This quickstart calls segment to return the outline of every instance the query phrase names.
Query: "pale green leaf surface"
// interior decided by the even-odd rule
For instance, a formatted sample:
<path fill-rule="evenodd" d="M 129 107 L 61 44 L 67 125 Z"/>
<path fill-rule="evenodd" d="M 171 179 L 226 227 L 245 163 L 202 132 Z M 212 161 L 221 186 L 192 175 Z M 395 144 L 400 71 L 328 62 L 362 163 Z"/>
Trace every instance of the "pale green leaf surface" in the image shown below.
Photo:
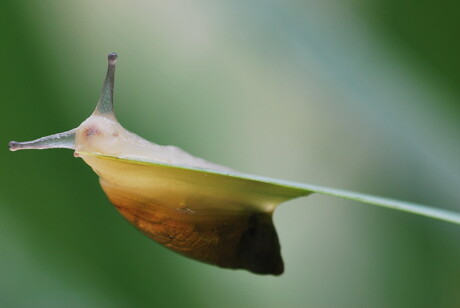
<path fill-rule="evenodd" d="M 159 178 L 151 175 L 161 175 L 161 182 L 171 182 L 171 186 L 163 183 L 162 187 L 173 187 L 179 195 L 202 191 L 206 192 L 201 198 L 217 196 L 233 200 L 240 200 L 239 204 L 244 204 L 246 199 L 248 204 L 257 204 L 260 211 L 271 211 L 279 204 L 285 201 L 314 193 L 352 200 L 371 205 L 379 206 L 423 216 L 457 224 L 460 224 L 460 214 L 458 213 L 425 205 L 402 201 L 344 190 L 259 176 L 235 172 L 225 172 L 191 167 L 130 160 L 109 156 L 86 153 L 79 153 L 87 157 L 91 156 L 99 158 L 103 161 L 117 161 L 126 168 L 122 174 L 126 174 L 126 170 L 134 168 L 137 176 L 139 176 L 140 165 L 148 168 L 141 168 L 146 172 L 143 178 L 157 181 Z M 187 185 L 178 185 L 178 183 L 187 183 Z"/>

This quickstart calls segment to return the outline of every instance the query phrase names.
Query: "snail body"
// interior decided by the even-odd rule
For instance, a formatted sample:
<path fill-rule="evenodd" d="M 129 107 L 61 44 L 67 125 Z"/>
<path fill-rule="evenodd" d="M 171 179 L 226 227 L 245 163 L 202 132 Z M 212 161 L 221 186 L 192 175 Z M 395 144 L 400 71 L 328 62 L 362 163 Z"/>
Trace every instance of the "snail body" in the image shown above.
<path fill-rule="evenodd" d="M 261 180 L 256 177 L 249 177 L 236 172 L 231 169 L 193 156 L 175 146 L 162 146 L 146 140 L 122 127 L 116 119 L 113 110 L 113 93 L 115 66 L 118 56 L 114 53 L 108 55 L 108 69 L 102 92 L 95 110 L 92 115 L 78 127 L 69 131 L 26 142 L 9 142 L 9 150 L 32 149 L 67 148 L 75 150 L 75 156 L 82 158 L 97 174 L 102 188 L 110 201 L 124 217 L 144 234 L 166 247 L 187 257 L 226 268 L 245 269 L 255 273 L 280 275 L 284 268 L 277 234 L 272 221 L 272 213 L 277 205 L 287 200 L 301 196 L 308 195 L 310 191 Z"/>

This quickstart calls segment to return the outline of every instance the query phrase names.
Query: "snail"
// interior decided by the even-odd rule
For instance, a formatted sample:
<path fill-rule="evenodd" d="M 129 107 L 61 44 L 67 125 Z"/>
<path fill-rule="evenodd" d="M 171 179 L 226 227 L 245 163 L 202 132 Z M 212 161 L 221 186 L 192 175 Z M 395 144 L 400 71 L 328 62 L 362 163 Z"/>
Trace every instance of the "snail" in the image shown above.
<path fill-rule="evenodd" d="M 278 205 L 285 201 L 315 192 L 397 209 L 459 223 L 460 218 L 458 214 L 413 204 L 323 187 L 273 179 L 239 173 L 229 168 L 197 158 L 174 146 L 162 146 L 148 141 L 122 127 L 116 119 L 113 109 L 113 95 L 115 67 L 118 55 L 112 52 L 108 57 L 108 68 L 101 95 L 93 114 L 75 129 L 26 142 L 10 141 L 9 150 L 64 148 L 73 149 L 75 156 L 83 159 L 99 177 L 100 185 L 110 201 L 121 214 L 145 235 L 168 248 L 187 257 L 224 268 L 245 269 L 253 273 L 279 275 L 283 273 L 284 267 L 278 238 L 272 219 L 273 212 Z"/>

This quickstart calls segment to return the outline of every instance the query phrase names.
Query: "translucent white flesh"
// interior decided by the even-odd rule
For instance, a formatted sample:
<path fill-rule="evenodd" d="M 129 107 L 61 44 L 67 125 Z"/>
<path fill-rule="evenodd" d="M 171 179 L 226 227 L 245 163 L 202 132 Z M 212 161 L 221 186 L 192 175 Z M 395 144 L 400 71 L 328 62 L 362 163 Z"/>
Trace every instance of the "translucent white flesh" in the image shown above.
<path fill-rule="evenodd" d="M 118 123 L 114 117 L 102 115 L 94 114 L 82 123 L 76 130 L 75 146 L 76 154 L 83 153 L 92 153 L 132 160 L 155 163 L 160 163 L 223 171 L 230 171 L 232 169 L 209 162 L 205 160 L 191 155 L 177 147 L 173 146 L 163 146 L 150 142 L 135 134 L 125 129 Z"/>

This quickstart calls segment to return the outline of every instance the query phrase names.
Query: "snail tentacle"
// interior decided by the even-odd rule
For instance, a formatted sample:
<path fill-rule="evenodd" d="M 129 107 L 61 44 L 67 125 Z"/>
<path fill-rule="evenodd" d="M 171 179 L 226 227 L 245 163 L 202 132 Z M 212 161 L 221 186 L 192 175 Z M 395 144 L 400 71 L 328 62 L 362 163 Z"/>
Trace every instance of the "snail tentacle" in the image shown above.
<path fill-rule="evenodd" d="M 23 142 L 10 141 L 8 145 L 10 151 L 14 151 L 26 149 L 43 149 L 60 148 L 75 149 L 75 138 L 77 129 L 72 129 L 72 130 L 43 137 L 35 140 Z"/>

